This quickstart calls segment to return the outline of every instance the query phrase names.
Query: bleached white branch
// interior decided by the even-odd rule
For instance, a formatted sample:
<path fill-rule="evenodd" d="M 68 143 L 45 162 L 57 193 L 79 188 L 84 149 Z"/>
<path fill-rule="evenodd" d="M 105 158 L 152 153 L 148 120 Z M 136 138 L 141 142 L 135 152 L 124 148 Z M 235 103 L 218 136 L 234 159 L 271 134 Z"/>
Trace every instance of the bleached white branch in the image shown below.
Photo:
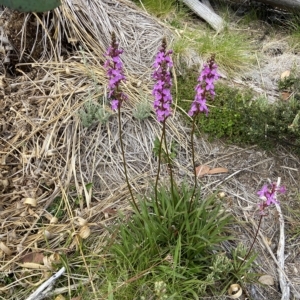
<path fill-rule="evenodd" d="M 46 281 L 33 293 L 25 300 L 40 300 L 46 297 L 49 292 L 54 284 L 57 278 L 59 278 L 65 271 L 65 267 L 62 267 L 57 273 L 52 276 Z"/>
<path fill-rule="evenodd" d="M 211 5 L 207 6 L 203 3 L 197 0 L 183 0 L 183 3 L 189 7 L 192 10 L 199 16 L 203 19 L 213 28 L 218 32 L 222 31 L 224 28 L 224 20 L 218 15 L 213 11 Z M 204 2 L 209 3 L 207 0 Z"/>
<path fill-rule="evenodd" d="M 280 232 L 278 245 L 277 252 L 278 270 L 279 278 L 279 282 L 282 294 L 281 300 L 289 300 L 290 298 L 290 288 L 283 270 L 284 270 L 284 265 L 285 259 L 284 255 L 285 243 L 284 222 L 283 213 L 282 215 L 281 207 L 279 204 L 275 204 L 278 213 L 279 219 Z M 279 187 L 281 182 L 281 178 L 279 176 L 277 182 L 277 187 Z"/>

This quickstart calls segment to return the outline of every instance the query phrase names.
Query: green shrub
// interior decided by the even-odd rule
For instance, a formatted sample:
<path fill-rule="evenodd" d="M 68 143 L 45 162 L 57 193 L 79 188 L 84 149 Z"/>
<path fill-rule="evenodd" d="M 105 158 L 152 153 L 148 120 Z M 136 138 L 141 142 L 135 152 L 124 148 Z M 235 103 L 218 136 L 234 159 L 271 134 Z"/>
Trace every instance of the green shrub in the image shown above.
<path fill-rule="evenodd" d="M 212 138 L 224 138 L 231 143 L 237 143 L 242 145 L 253 144 L 257 144 L 264 148 L 269 148 L 279 144 L 286 146 L 291 146 L 295 153 L 300 154 L 300 79 L 294 76 L 286 79 L 284 82 L 279 82 L 279 87 L 284 90 L 288 89 L 294 94 L 289 101 L 279 100 L 272 104 L 269 103 L 267 99 L 261 97 L 256 99 L 250 90 L 243 91 L 236 88 L 228 87 L 228 85 L 223 83 L 216 84 L 216 96 L 214 100 L 209 102 L 210 113 L 208 117 L 201 114 L 197 120 L 198 129 L 202 132 L 206 133 Z M 185 111 L 188 111 L 194 96 L 194 91 L 195 79 L 199 74 L 194 70 L 192 70 L 183 77 L 178 77 L 178 105 L 182 107 Z"/>

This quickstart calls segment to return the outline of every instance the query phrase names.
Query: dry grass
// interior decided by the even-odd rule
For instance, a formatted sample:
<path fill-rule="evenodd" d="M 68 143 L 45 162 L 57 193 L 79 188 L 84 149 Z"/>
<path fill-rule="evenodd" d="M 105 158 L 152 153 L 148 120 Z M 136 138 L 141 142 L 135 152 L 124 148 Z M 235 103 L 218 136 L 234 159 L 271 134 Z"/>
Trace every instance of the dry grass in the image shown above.
<path fill-rule="evenodd" d="M 102 65 L 104 52 L 110 42 L 110 32 L 114 31 L 124 51 L 123 59 L 128 80 L 123 90 L 130 96 L 122 111 L 123 135 L 130 180 L 135 192 L 139 194 L 147 192 L 156 173 L 156 162 L 152 152 L 153 142 L 161 128 L 153 116 L 143 121 L 132 119 L 132 110 L 139 101 L 141 92 L 150 95 L 150 84 L 151 64 L 161 39 L 165 35 L 172 41 L 171 31 L 157 20 L 137 9 L 130 1 L 77 1 L 76 5 L 66 0 L 53 16 L 54 29 L 46 17 L 38 21 L 48 30 L 43 33 L 44 40 L 51 41 L 41 60 L 31 64 L 24 63 L 18 67 L 30 66 L 31 71 L 12 79 L 2 77 L 0 105 L 1 120 L 0 159 L 1 178 L 0 213 L 1 230 L 0 271 L 3 275 L 13 274 L 15 280 L 10 284 L 0 280 L 0 290 L 5 299 L 22 299 L 40 284 L 36 276 L 43 280 L 53 271 L 51 266 L 39 261 L 45 268 L 41 270 L 24 265 L 24 255 L 32 252 L 41 254 L 54 262 L 58 258 L 50 254 L 66 255 L 77 250 L 82 251 L 82 227 L 87 226 L 91 230 L 92 250 L 95 255 L 101 257 L 102 248 L 110 237 L 104 227 L 112 223 L 117 210 L 129 213 L 128 194 L 123 175 L 121 150 L 118 141 L 116 115 L 112 115 L 106 125 L 96 124 L 90 128 L 83 128 L 79 118 L 79 111 L 87 101 L 98 101 L 105 98 L 106 77 Z M 279 149 L 279 158 L 270 157 L 254 148 L 244 149 L 211 143 L 200 137 L 196 142 L 196 161 L 200 164 L 206 163 L 213 167 L 227 167 L 230 171 L 229 175 L 207 177 L 202 180 L 203 194 L 209 194 L 218 189 L 225 191 L 224 206 L 241 222 L 234 229 L 247 246 L 254 233 L 255 211 L 257 203 L 255 192 L 268 178 L 282 177 L 282 182 L 298 185 L 300 160 Z M 179 145 L 175 165 L 176 177 L 180 180 L 186 178 L 192 182 L 192 167 L 188 139 L 190 131 L 177 116 L 168 119 L 167 136 Z M 259 272 L 271 274 L 276 278 L 276 265 L 267 252 L 264 239 L 260 238 L 256 248 L 260 255 L 257 265 Z M 263 224 L 262 234 L 270 239 L 276 249 L 275 237 L 277 230 L 276 219 L 270 215 Z M 274 299 L 278 299 L 280 293 L 275 289 L 258 287 L 251 287 L 258 299 L 267 293 L 274 293 Z M 62 205 L 64 214 L 57 222 L 49 211 L 56 201 Z M 89 280 L 93 290 L 94 272 L 81 254 L 80 262 L 85 266 L 87 276 L 83 280 Z M 66 290 L 78 287 L 78 278 L 68 273 L 70 286 Z M 299 250 L 299 246 L 294 240 L 290 252 L 295 258 Z M 70 53 L 64 52 L 66 40 L 75 46 Z M 297 287 L 300 283 L 291 277 L 291 285 Z M 88 183 L 93 183 L 92 191 L 87 188 Z M 224 249 L 228 250 L 233 245 L 224 245 Z M 25 204 L 31 201 L 37 205 Z M 163 174 L 168 175 L 165 168 Z"/>

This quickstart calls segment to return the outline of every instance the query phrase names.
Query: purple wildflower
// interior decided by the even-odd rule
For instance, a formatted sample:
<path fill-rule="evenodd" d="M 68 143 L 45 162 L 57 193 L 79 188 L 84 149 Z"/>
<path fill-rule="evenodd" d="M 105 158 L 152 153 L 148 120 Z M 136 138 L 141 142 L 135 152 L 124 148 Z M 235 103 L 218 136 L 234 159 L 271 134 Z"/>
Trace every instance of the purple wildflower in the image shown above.
<path fill-rule="evenodd" d="M 277 186 L 276 182 L 271 184 L 262 186 L 262 189 L 257 192 L 258 196 L 264 201 L 259 204 L 260 212 L 263 215 L 265 215 L 265 208 L 266 208 L 272 204 L 279 204 L 279 202 L 277 200 L 277 193 L 281 193 L 282 194 L 286 192 L 286 188 L 283 186 Z"/>
<path fill-rule="evenodd" d="M 187 113 L 192 117 L 196 116 L 199 112 L 205 112 L 207 116 L 209 111 L 206 103 L 207 97 L 214 98 L 215 94 L 215 90 L 214 83 L 220 76 L 217 71 L 217 65 L 214 60 L 213 55 L 208 62 L 209 63 L 204 65 L 203 69 L 198 78 L 198 83 L 195 89 L 196 93 L 195 98 L 191 106 L 191 110 Z"/>
<path fill-rule="evenodd" d="M 166 50 L 167 43 L 165 39 L 163 39 L 161 48 L 160 49 L 156 56 L 153 66 L 155 70 L 152 76 L 155 81 L 155 84 L 152 93 L 155 99 L 154 102 L 154 108 L 156 112 L 157 120 L 160 122 L 164 122 L 171 114 L 171 109 L 172 99 L 171 90 L 172 82 L 171 78 L 170 69 L 173 65 L 172 59 L 170 55 L 172 54 L 172 50 Z"/>
<path fill-rule="evenodd" d="M 119 45 L 116 41 L 116 37 L 114 33 L 112 33 L 112 39 L 111 44 L 107 51 L 105 55 L 107 59 L 104 64 L 104 66 L 107 71 L 107 75 L 109 80 L 108 87 L 108 98 L 111 99 L 111 107 L 114 111 L 120 108 L 123 101 L 127 99 L 127 95 L 120 90 L 120 86 L 121 82 L 126 80 L 123 71 L 123 64 L 120 58 L 120 54 L 122 54 L 124 50 L 119 49 Z"/>

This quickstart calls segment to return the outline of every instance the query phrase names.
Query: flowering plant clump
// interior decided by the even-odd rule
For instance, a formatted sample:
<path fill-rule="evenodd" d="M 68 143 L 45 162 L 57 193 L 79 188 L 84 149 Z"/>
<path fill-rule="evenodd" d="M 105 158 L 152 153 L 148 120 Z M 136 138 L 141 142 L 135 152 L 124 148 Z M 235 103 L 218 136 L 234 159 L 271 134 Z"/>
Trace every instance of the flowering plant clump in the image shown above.
<path fill-rule="evenodd" d="M 156 114 L 158 122 L 164 122 L 171 114 L 172 95 L 171 94 L 172 81 L 171 79 L 170 68 L 172 68 L 173 64 L 172 60 L 170 55 L 172 54 L 172 50 L 166 50 L 167 45 L 165 39 L 163 39 L 161 48 L 157 54 L 153 66 L 156 69 L 152 76 L 155 81 L 155 84 L 152 93 L 155 99 L 154 103 L 154 107 Z"/>
<path fill-rule="evenodd" d="M 209 97 L 213 99 L 215 95 L 214 83 L 220 76 L 217 71 L 217 65 L 214 60 L 214 56 L 212 56 L 208 62 L 208 64 L 205 64 L 203 69 L 198 79 L 198 83 L 195 89 L 196 93 L 195 98 L 193 102 L 190 111 L 187 113 L 192 117 L 196 116 L 198 113 L 203 112 L 207 115 L 209 110 L 206 104 L 207 97 Z"/>
<path fill-rule="evenodd" d="M 265 215 L 265 209 L 272 204 L 279 204 L 279 202 L 277 200 L 277 192 L 281 193 L 282 194 L 286 192 L 286 188 L 283 186 L 277 186 L 276 182 L 271 184 L 262 186 L 264 187 L 256 193 L 260 196 L 259 197 L 264 201 L 259 204 L 260 213 L 263 215 Z"/>
<path fill-rule="evenodd" d="M 172 144 L 168 145 L 166 135 L 166 120 L 171 114 L 172 97 L 171 92 L 172 82 L 170 69 L 174 66 L 171 58 L 172 50 L 167 50 L 167 45 L 165 37 L 156 56 L 153 66 L 155 70 L 152 76 L 155 81 L 152 93 L 157 120 L 162 123 L 162 132 L 160 140 L 155 141 L 155 149 L 158 155 L 158 165 L 154 193 L 151 197 L 142 198 L 138 205 L 133 194 L 127 171 L 125 152 L 122 137 L 121 104 L 127 97 L 121 90 L 120 85 L 125 79 L 122 62 L 120 56 L 123 52 L 117 43 L 115 34 L 112 34 L 112 42 L 106 53 L 107 60 L 104 65 L 107 71 L 109 97 L 112 109 L 118 111 L 118 118 L 119 138 L 122 154 L 125 178 L 131 198 L 131 204 L 134 208 L 136 213 L 130 222 L 120 223 L 117 230 L 123 240 L 110 245 L 116 255 L 126 259 L 124 266 L 128 265 L 130 270 L 134 267 L 141 254 L 146 255 L 146 262 L 153 262 L 153 253 L 157 253 L 161 262 L 160 253 L 169 253 L 172 261 L 182 260 L 184 268 L 191 276 L 184 275 L 186 279 L 196 275 L 199 278 L 206 278 L 206 283 L 196 287 L 205 290 L 215 285 L 216 280 L 220 281 L 221 277 L 225 271 L 229 274 L 238 274 L 248 269 L 254 258 L 247 261 L 257 237 L 266 208 L 272 204 L 278 204 L 275 192 L 284 193 L 286 188 L 280 186 L 280 180 L 275 184 L 266 185 L 257 193 L 263 201 L 260 205 L 260 220 L 254 238 L 249 250 L 243 260 L 239 263 L 240 256 L 236 255 L 233 270 L 224 265 L 233 261 L 222 255 L 215 261 L 211 259 L 211 254 L 216 245 L 232 238 L 222 234 L 222 230 L 230 223 L 230 216 L 225 215 L 221 205 L 216 205 L 214 197 L 210 197 L 204 202 L 201 194 L 201 190 L 197 188 L 197 177 L 193 139 L 196 117 L 202 112 L 208 114 L 207 100 L 214 98 L 215 92 L 214 83 L 220 76 L 213 56 L 208 60 L 198 78 L 198 83 L 195 89 L 196 95 L 189 112 L 192 119 L 191 143 L 194 174 L 194 187 L 184 184 L 178 186 L 173 178 L 172 162 L 174 151 Z M 166 162 L 170 179 L 170 186 L 163 186 L 158 189 L 161 161 Z M 155 286 L 155 293 L 158 299 L 168 298 L 168 286 L 162 281 L 156 281 Z M 203 257 L 208 259 L 207 266 L 213 265 L 214 270 L 208 273 L 203 266 Z M 193 294 L 195 282 L 184 281 L 192 286 L 185 289 Z M 166 274 L 173 274 L 175 270 L 164 268 Z M 183 257 L 177 250 L 182 248 Z M 148 268 L 143 263 L 143 269 Z M 234 275 L 235 279 L 241 277 Z M 171 251 L 175 250 L 174 256 Z M 142 235 L 140 229 L 144 230 Z"/>
<path fill-rule="evenodd" d="M 120 58 L 120 54 L 122 54 L 123 50 L 118 48 L 119 46 L 116 40 L 116 37 L 114 33 L 112 33 L 112 42 L 105 55 L 107 59 L 104 64 L 105 69 L 106 68 L 109 81 L 108 86 L 109 91 L 108 96 L 111 100 L 111 107 L 114 111 L 121 107 L 122 102 L 128 98 L 126 94 L 125 94 L 120 90 L 120 86 L 121 82 L 126 80 L 123 70 L 123 64 Z"/>

